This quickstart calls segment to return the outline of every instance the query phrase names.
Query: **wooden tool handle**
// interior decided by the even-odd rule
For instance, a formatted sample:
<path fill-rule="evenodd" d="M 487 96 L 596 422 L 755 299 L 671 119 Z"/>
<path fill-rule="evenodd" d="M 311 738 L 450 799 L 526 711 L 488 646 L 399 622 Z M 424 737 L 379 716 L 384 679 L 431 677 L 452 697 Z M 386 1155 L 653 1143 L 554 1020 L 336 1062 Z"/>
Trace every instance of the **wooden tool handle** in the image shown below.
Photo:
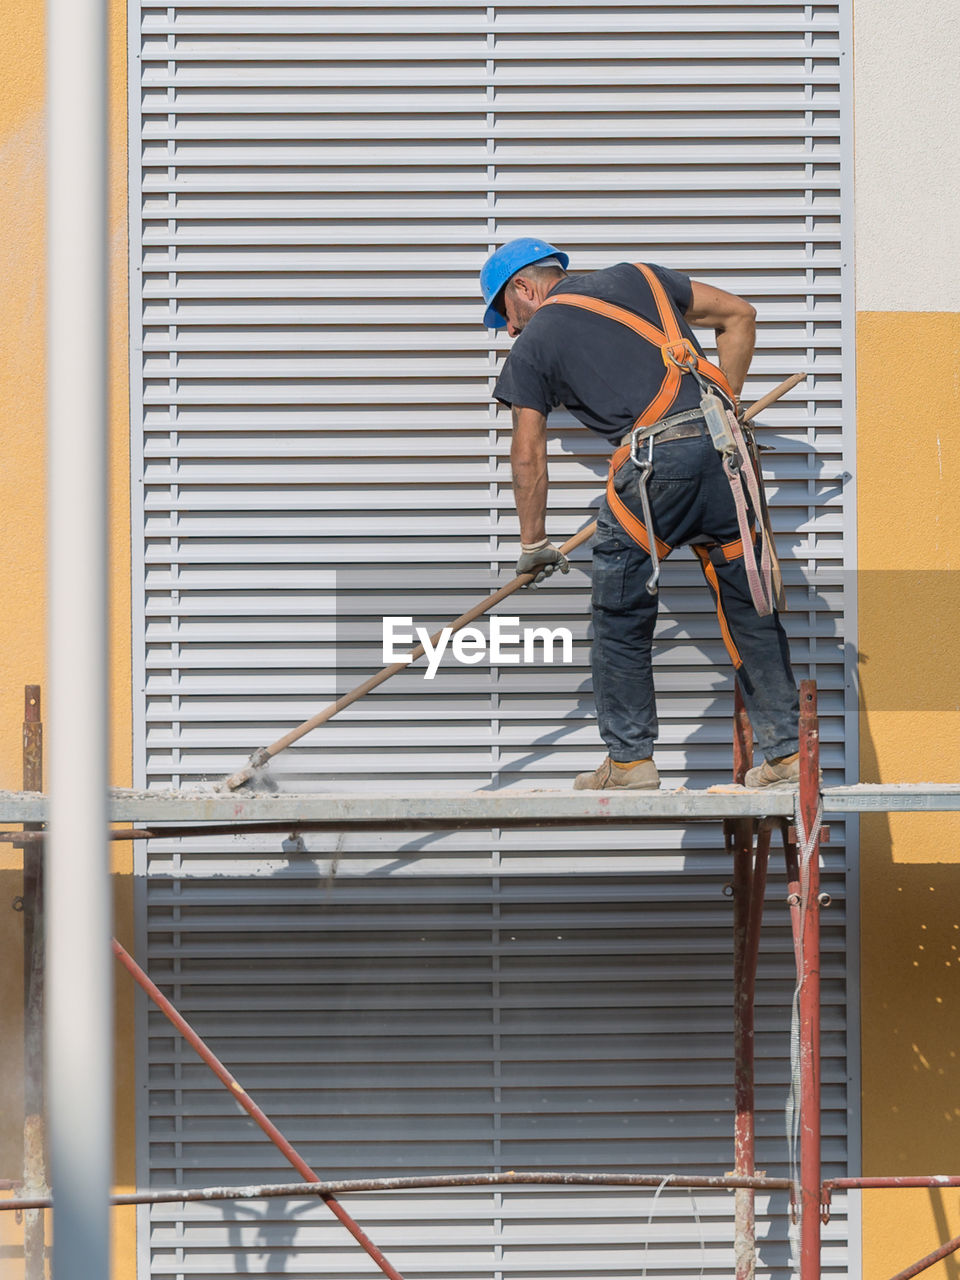
<path fill-rule="evenodd" d="M 807 376 L 801 372 L 797 372 L 785 380 L 771 391 L 752 404 L 743 416 L 745 421 L 748 421 L 791 390 Z"/>
<path fill-rule="evenodd" d="M 424 645 L 418 645 L 407 659 L 387 666 L 270 745 L 254 753 L 248 766 L 227 778 L 224 784 L 228 790 L 234 790 L 252 777 L 256 771 L 277 754 L 420 658 L 425 652 Z M 430 637 L 430 645 L 435 647 L 444 629 L 454 633 L 481 617 L 495 605 L 535 579 L 535 573 L 519 575 Z M 744 421 L 748 420 L 794 387 L 805 375 L 797 372 L 751 406 L 744 414 Z M 595 520 L 583 528 L 559 548 L 565 556 L 589 540 L 597 529 Z"/>
<path fill-rule="evenodd" d="M 263 748 L 252 757 L 253 764 L 226 779 L 225 786 L 232 791 L 253 776 L 254 772 L 271 758 L 315 728 L 327 721 L 424 655 L 425 647 L 421 644 L 412 651 L 408 659 L 390 664 L 267 747 Z M 435 646 L 444 630 L 454 633 L 481 617 L 495 605 L 535 579 L 535 572 L 519 575 L 429 637 L 431 646 Z M 590 539 L 596 528 L 596 522 L 592 522 L 562 545 L 561 552 L 566 555 Z"/>

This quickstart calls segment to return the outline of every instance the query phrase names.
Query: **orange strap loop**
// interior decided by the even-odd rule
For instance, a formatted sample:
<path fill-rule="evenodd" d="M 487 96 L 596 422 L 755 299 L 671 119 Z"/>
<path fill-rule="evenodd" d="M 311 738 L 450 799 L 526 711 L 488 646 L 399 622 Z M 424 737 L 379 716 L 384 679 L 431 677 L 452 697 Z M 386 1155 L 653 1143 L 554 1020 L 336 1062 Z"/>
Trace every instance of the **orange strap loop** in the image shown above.
<path fill-rule="evenodd" d="M 744 546 L 742 540 L 739 538 L 730 542 L 719 545 L 719 549 L 728 563 L 744 556 Z M 752 531 L 752 541 L 755 543 L 757 539 L 757 531 L 755 527 Z M 710 548 L 706 548 L 709 554 Z M 719 544 L 713 544 L 715 546 Z"/>
<path fill-rule="evenodd" d="M 683 343 L 689 350 L 692 345 L 682 334 L 675 309 L 663 286 L 653 270 L 645 264 L 637 262 L 636 267 L 643 275 L 649 286 L 657 306 L 666 337 L 673 343 Z M 737 398 L 725 375 L 722 370 L 701 356 L 697 356 L 698 369 L 710 380 L 720 387 L 729 398 L 732 404 L 737 404 Z"/>
<path fill-rule="evenodd" d="M 662 358 L 666 367 L 679 366 L 682 371 L 692 370 L 698 367 L 701 358 L 690 340 L 683 339 L 679 342 L 670 342 L 662 345 L 660 349 Z"/>

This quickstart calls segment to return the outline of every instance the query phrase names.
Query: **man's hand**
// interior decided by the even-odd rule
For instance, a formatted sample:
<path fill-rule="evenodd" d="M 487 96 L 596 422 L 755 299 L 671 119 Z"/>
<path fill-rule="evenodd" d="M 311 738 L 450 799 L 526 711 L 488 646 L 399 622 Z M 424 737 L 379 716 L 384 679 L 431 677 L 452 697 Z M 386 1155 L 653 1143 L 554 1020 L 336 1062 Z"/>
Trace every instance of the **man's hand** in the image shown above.
<path fill-rule="evenodd" d="M 536 572 L 537 575 L 531 585 L 535 587 L 539 585 L 559 568 L 562 573 L 569 573 L 569 562 L 560 550 L 550 542 L 548 537 L 533 545 L 521 544 L 522 553 L 516 563 L 516 574 L 520 575 Z"/>

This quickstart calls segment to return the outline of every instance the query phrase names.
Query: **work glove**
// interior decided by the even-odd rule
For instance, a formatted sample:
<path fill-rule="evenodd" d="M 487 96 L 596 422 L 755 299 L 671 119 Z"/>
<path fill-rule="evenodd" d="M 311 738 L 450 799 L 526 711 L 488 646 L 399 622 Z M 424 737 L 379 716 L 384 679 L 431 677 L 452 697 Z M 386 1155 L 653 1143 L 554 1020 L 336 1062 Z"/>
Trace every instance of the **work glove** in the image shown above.
<path fill-rule="evenodd" d="M 516 564 L 517 576 L 533 572 L 537 575 L 531 585 L 537 587 L 558 568 L 565 574 L 569 571 L 569 562 L 560 550 L 552 544 L 547 537 L 535 544 L 521 544 L 522 552 Z"/>

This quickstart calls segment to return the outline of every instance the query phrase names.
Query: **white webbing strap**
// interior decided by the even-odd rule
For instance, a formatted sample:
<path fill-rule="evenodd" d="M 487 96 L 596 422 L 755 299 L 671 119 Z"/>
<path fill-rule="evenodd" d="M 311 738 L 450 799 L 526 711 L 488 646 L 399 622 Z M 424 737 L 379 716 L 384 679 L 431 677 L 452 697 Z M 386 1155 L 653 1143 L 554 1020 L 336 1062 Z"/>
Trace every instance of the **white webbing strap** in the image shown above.
<path fill-rule="evenodd" d="M 657 1202 L 661 1194 L 671 1183 L 675 1175 L 667 1174 L 658 1185 L 654 1195 L 647 1221 L 648 1230 L 645 1236 L 640 1275 L 640 1280 L 646 1280 L 650 1230 Z M 687 1188 L 699 1234 L 700 1242 L 700 1280 L 704 1280 L 706 1272 L 706 1239 L 696 1200 L 695 1188 Z"/>
<path fill-rule="evenodd" d="M 746 573 L 753 603 L 759 616 L 766 616 L 772 613 L 774 604 L 771 552 L 768 532 L 764 526 L 762 505 L 756 473 L 738 422 L 732 411 L 727 410 L 727 416 L 739 458 L 739 465 L 735 470 L 730 454 L 724 454 L 723 467 L 729 481 L 735 504 Z M 744 486 L 749 494 L 761 542 L 761 562 L 758 570 L 750 528 Z"/>

